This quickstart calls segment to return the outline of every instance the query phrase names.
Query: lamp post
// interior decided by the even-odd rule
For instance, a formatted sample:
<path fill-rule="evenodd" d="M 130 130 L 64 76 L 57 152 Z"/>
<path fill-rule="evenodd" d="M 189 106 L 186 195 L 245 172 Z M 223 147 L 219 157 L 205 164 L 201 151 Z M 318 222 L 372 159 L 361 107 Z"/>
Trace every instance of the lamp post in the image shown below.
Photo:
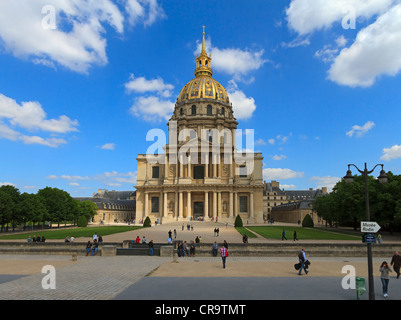
<path fill-rule="evenodd" d="M 369 195 L 368 188 L 368 175 L 372 173 L 379 165 L 382 169 L 378 178 L 379 182 L 383 184 L 388 182 L 388 178 L 383 168 L 384 164 L 378 164 L 371 170 L 367 170 L 367 165 L 365 162 L 365 166 L 364 170 L 360 170 L 357 166 L 353 164 L 349 164 L 347 173 L 344 179 L 346 183 L 353 183 L 354 177 L 350 169 L 351 166 L 355 167 L 364 177 L 365 185 L 366 212 L 366 221 L 370 221 Z M 373 271 L 372 254 L 372 250 L 371 243 L 367 243 L 368 267 L 369 296 L 369 300 L 375 300 L 374 287 Z"/>

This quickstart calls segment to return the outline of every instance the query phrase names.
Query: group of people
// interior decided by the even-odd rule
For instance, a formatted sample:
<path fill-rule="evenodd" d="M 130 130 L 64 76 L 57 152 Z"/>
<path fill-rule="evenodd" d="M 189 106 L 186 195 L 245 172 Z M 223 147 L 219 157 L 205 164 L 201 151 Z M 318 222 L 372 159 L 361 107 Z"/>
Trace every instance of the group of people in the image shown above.
<path fill-rule="evenodd" d="M 46 240 L 45 236 L 40 237 L 40 235 L 36 236 L 37 235 L 33 235 L 33 238 L 30 234 L 27 239 L 27 241 L 28 243 L 33 242 L 45 242 Z"/>
<path fill-rule="evenodd" d="M 195 256 L 195 250 L 196 246 L 195 242 L 191 240 L 190 244 L 188 245 L 186 241 L 182 242 L 178 242 L 177 249 L 177 253 L 178 257 L 184 257 L 186 253 L 187 256 Z"/>
<path fill-rule="evenodd" d="M 287 240 L 289 240 L 286 237 L 286 232 L 284 228 L 282 231 L 282 236 L 281 240 L 283 241 L 284 239 Z M 297 234 L 296 230 L 294 230 L 293 233 L 293 239 L 294 241 L 298 241 L 299 240 Z"/>

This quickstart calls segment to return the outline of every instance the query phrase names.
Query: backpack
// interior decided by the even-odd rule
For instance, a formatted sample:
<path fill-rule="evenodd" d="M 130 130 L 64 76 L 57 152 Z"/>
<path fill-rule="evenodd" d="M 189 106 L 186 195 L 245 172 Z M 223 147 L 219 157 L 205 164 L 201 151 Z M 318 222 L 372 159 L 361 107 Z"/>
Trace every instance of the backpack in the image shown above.
<path fill-rule="evenodd" d="M 304 261 L 304 258 L 302 250 L 298 255 L 298 258 L 302 261 Z"/>

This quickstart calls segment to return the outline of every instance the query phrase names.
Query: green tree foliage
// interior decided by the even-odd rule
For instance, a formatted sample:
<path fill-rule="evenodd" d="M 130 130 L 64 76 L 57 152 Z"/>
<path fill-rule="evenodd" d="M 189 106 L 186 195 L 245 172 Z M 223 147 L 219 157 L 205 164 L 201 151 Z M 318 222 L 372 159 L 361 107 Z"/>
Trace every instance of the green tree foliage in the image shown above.
<path fill-rule="evenodd" d="M 143 227 L 151 227 L 151 221 L 148 215 L 145 219 L 144 224 L 143 222 Z"/>
<path fill-rule="evenodd" d="M 306 228 L 312 228 L 314 227 L 314 223 L 312 218 L 308 213 L 304 218 L 302 222 L 302 226 Z"/>
<path fill-rule="evenodd" d="M 49 220 L 54 223 L 58 223 L 58 227 L 61 221 L 74 221 L 77 219 L 79 212 L 78 206 L 76 202 L 67 192 L 56 188 L 47 187 L 38 191 L 38 195 L 43 198 L 46 207 L 49 214 Z"/>
<path fill-rule="evenodd" d="M 337 183 L 330 194 L 315 199 L 313 206 L 313 210 L 323 219 L 331 223 L 336 223 L 353 226 L 355 230 L 360 226 L 360 222 L 366 218 L 365 181 L 362 175 L 354 176 L 354 183 L 348 184 L 343 180 Z M 381 226 L 389 228 L 391 230 L 394 226 L 401 227 L 401 176 L 388 172 L 388 183 L 382 184 L 375 178 L 371 176 L 368 177 L 368 184 L 370 211 L 371 220 L 378 222 Z"/>
<path fill-rule="evenodd" d="M 78 221 L 78 227 L 87 227 L 87 225 L 88 221 L 84 215 L 80 215 L 82 216 L 79 216 Z"/>
<path fill-rule="evenodd" d="M 97 208 L 96 204 L 89 200 L 85 201 L 80 201 L 76 200 L 79 212 L 79 219 L 82 215 L 83 216 L 87 219 L 85 220 L 88 221 L 92 218 L 97 214 Z"/>
<path fill-rule="evenodd" d="M 37 223 L 46 221 L 49 217 L 43 198 L 35 194 L 22 193 L 20 197 L 20 201 L 19 201 L 17 210 L 20 217 L 22 222 L 25 228 L 26 223 L 31 222 L 33 227 L 33 223 Z"/>
<path fill-rule="evenodd" d="M 235 221 L 235 227 L 243 227 L 243 222 L 240 216 L 241 215 L 237 215 Z"/>

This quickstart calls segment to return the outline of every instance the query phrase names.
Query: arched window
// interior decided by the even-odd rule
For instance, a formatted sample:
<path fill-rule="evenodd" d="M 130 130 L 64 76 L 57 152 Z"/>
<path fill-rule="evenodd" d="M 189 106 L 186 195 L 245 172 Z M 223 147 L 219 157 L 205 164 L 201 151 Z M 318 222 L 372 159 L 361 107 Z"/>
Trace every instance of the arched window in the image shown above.
<path fill-rule="evenodd" d="M 194 104 L 192 107 L 192 115 L 196 115 L 196 107 Z"/>
<path fill-rule="evenodd" d="M 207 107 L 207 114 L 208 116 L 212 116 L 212 107 L 213 106 L 209 105 Z"/>
<path fill-rule="evenodd" d="M 225 108 L 222 108 L 221 111 L 221 115 L 223 115 L 224 117 L 225 113 Z"/>
<path fill-rule="evenodd" d="M 180 115 L 182 116 L 184 112 L 183 108 L 181 108 L 180 111 Z"/>

